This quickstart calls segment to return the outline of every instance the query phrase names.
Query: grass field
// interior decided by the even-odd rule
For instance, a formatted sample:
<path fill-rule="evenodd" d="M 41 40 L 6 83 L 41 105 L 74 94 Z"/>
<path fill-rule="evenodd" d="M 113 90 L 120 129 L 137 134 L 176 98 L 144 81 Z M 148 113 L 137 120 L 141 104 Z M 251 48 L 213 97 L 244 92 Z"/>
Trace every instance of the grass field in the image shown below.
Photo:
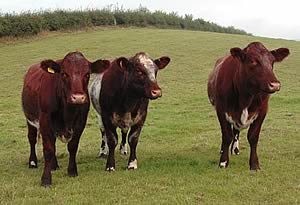
<path fill-rule="evenodd" d="M 186 31 L 129 28 L 127 29 L 104 29 L 93 31 L 58 34 L 0 44 L 0 174 L 0 204 L 300 204 L 300 74 L 300 42 L 235 35 Z M 49 190 L 40 186 L 40 179 L 43 168 L 42 143 L 38 144 L 38 152 L 39 168 L 34 170 L 28 169 L 29 145 L 27 138 L 27 129 L 21 107 L 20 95 L 24 75 L 29 65 L 46 58 L 61 59 L 68 51 L 81 50 L 88 59 L 95 60 L 99 58 L 110 59 L 120 56 L 132 55 L 140 51 L 147 51 L 153 58 L 168 55 L 172 60 L 170 65 L 159 73 L 159 83 L 163 90 L 163 98 L 151 102 L 146 124 L 142 132 L 137 150 L 139 169 L 133 172 L 126 170 L 128 160 L 116 155 L 116 172 L 108 173 L 104 171 L 106 161 L 97 159 L 99 144 L 99 134 L 95 111 L 91 108 L 87 126 L 82 136 L 77 157 L 79 177 L 73 178 L 67 177 L 68 153 L 64 144 L 57 140 L 57 154 L 60 167 L 52 176 L 53 184 Z M 261 166 L 261 170 L 257 172 L 250 172 L 248 167 L 249 149 L 245 130 L 241 134 L 241 156 L 231 156 L 230 167 L 226 169 L 218 169 L 219 151 L 221 138 L 219 126 L 215 112 L 208 102 L 206 90 L 207 77 L 217 58 L 228 53 L 231 47 L 244 47 L 251 41 L 261 41 L 269 48 L 288 47 L 292 53 L 287 60 L 275 66 L 275 70 L 282 83 L 282 90 L 271 97 L 269 112 L 263 126 L 258 148 Z"/>

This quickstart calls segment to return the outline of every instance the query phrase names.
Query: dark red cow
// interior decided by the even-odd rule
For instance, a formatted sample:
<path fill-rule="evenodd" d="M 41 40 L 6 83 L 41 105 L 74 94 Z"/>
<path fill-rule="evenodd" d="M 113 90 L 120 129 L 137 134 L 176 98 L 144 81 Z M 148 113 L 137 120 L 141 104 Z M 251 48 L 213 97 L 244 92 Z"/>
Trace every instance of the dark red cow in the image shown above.
<path fill-rule="evenodd" d="M 88 90 L 88 84 L 91 73 L 101 73 L 110 66 L 110 62 L 105 60 L 98 60 L 92 63 L 87 60 L 80 52 L 73 52 L 66 55 L 63 60 L 54 61 L 52 60 L 45 60 L 40 63 L 31 66 L 25 76 L 22 94 L 22 106 L 27 120 L 28 130 L 28 137 L 31 149 L 29 161 L 29 168 L 37 168 L 37 160 L 35 148 L 37 138 L 37 134 L 41 134 L 43 143 L 43 151 L 45 163 L 44 170 L 41 180 L 41 185 L 46 186 L 51 185 L 51 170 L 55 170 L 59 168 L 55 153 L 55 147 L 56 137 L 60 137 L 64 143 L 68 143 L 69 158 L 68 173 L 69 176 L 78 176 L 77 167 L 75 159 L 79 141 L 85 126 L 90 104 Z"/>
<path fill-rule="evenodd" d="M 119 127 L 122 132 L 121 152 L 125 154 L 127 153 L 126 144 L 127 133 L 129 130 L 128 139 L 130 150 L 130 154 L 128 164 L 128 169 L 137 169 L 136 148 L 140 134 L 146 118 L 149 99 L 155 99 L 162 96 L 161 90 L 157 83 L 156 77 L 158 70 L 166 67 L 170 61 L 170 57 L 162 57 L 153 61 L 146 53 L 141 52 L 128 59 L 123 57 L 119 58 L 112 62 L 111 67 L 102 75 L 98 75 L 93 82 L 91 89 L 91 97 L 93 105 L 97 112 L 99 117 L 100 127 L 103 137 L 102 145 L 100 149 L 100 154 L 107 155 L 106 143 L 107 141 L 109 152 L 106 167 L 107 171 L 115 171 L 115 159 L 114 154 L 118 139 L 116 128 Z"/>
<path fill-rule="evenodd" d="M 249 164 L 251 170 L 256 170 L 260 168 L 256 149 L 262 124 L 267 112 L 269 96 L 270 94 L 280 90 L 281 85 L 273 73 L 273 63 L 281 61 L 289 55 L 289 51 L 286 47 L 270 51 L 266 49 L 262 43 L 256 42 L 252 42 L 245 49 L 233 48 L 230 51 L 231 55 L 223 57 L 217 61 L 214 69 L 210 75 L 208 81 L 208 92 L 209 100 L 216 110 L 222 133 L 221 155 L 219 165 L 221 167 L 227 167 L 229 163 L 229 145 L 233 142 L 232 148 L 238 153 L 238 139 L 240 130 L 250 127 L 248 131 L 247 137 L 251 148 Z"/>

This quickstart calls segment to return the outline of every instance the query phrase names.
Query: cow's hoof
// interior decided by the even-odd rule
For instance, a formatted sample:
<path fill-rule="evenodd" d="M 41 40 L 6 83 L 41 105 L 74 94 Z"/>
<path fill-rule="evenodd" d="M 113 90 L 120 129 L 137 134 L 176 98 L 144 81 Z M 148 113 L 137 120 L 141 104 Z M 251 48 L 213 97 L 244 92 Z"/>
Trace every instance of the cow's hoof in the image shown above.
<path fill-rule="evenodd" d="M 46 188 L 51 186 L 51 178 L 42 178 L 41 181 L 41 186 L 46 187 Z"/>
<path fill-rule="evenodd" d="M 128 170 L 136 170 L 137 168 L 137 160 L 135 159 L 136 160 L 132 161 L 128 164 Z"/>
<path fill-rule="evenodd" d="M 250 170 L 253 171 L 259 171 L 260 169 L 260 167 L 258 166 L 254 166 L 250 167 Z"/>
<path fill-rule="evenodd" d="M 225 162 L 220 162 L 219 167 L 222 168 L 226 168 L 228 165 L 227 161 L 223 161 Z"/>
<path fill-rule="evenodd" d="M 38 168 L 37 164 L 38 163 L 34 161 L 30 161 L 29 164 L 29 168 Z"/>
<path fill-rule="evenodd" d="M 77 170 L 68 170 L 68 176 L 70 177 L 74 177 L 78 176 L 78 174 Z"/>
<path fill-rule="evenodd" d="M 122 145 L 121 143 L 120 148 L 120 154 L 125 156 L 126 155 L 128 154 L 127 145 L 128 144 Z"/>
<path fill-rule="evenodd" d="M 110 172 L 114 172 L 115 170 L 115 168 L 113 167 L 108 167 L 107 166 L 106 171 Z"/>

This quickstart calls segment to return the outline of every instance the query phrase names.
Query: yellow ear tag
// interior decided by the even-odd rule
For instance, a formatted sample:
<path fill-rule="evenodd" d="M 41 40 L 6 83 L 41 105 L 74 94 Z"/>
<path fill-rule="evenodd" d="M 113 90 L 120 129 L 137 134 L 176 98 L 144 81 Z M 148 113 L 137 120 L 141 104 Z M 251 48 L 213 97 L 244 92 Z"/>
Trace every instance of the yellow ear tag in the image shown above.
<path fill-rule="evenodd" d="M 53 73 L 54 75 L 55 71 L 50 67 L 49 66 L 47 70 L 49 73 Z"/>

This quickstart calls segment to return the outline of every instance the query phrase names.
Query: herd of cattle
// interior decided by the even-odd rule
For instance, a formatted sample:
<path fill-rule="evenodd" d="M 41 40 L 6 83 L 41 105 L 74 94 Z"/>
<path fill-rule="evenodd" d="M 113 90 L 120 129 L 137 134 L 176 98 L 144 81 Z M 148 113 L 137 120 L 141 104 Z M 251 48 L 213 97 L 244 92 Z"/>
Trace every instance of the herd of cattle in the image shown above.
<path fill-rule="evenodd" d="M 90 105 L 90 97 L 99 119 L 99 124 L 102 137 L 102 142 L 100 148 L 100 157 L 107 157 L 106 171 L 115 171 L 115 149 L 118 143 L 117 128 L 121 128 L 122 138 L 120 148 L 121 154 L 127 154 L 127 140 L 130 148 L 130 152 L 128 164 L 128 169 L 137 169 L 136 148 L 142 128 L 146 119 L 149 100 L 153 100 L 162 96 L 162 92 L 156 80 L 157 72 L 169 64 L 170 58 L 166 56 L 153 60 L 146 53 L 141 52 L 129 58 L 121 57 L 111 61 L 105 60 L 89 61 L 79 52 L 70 52 L 62 60 L 45 60 L 31 66 L 25 76 L 22 94 L 22 106 L 27 122 L 30 147 L 29 168 L 37 168 L 37 159 L 35 147 L 38 135 L 42 136 L 44 162 L 44 169 L 41 179 L 41 185 L 46 186 L 51 185 L 51 172 L 59 167 L 57 160 L 55 143 L 57 137 L 67 144 L 69 153 L 68 176 L 77 176 L 76 155 L 81 134 L 85 127 Z M 249 128 L 247 136 L 251 148 L 249 164 L 252 171 L 260 168 L 256 150 L 258 139 L 262 124 L 267 112 L 269 95 L 280 90 L 280 83 L 276 78 L 273 72 L 273 63 L 281 61 L 289 55 L 289 51 L 286 47 L 270 51 L 266 49 L 262 43 L 252 42 L 245 49 L 235 48 L 230 49 L 230 54 L 218 60 L 208 79 L 208 94 L 211 104 L 215 107 L 221 128 L 222 136 L 221 154 L 219 167 L 227 167 L 229 163 L 229 148 L 231 144 L 231 153 L 239 154 L 239 133 L 241 129 Z M 90 74 L 95 74 L 95 78 L 89 91 L 88 86 Z"/>

